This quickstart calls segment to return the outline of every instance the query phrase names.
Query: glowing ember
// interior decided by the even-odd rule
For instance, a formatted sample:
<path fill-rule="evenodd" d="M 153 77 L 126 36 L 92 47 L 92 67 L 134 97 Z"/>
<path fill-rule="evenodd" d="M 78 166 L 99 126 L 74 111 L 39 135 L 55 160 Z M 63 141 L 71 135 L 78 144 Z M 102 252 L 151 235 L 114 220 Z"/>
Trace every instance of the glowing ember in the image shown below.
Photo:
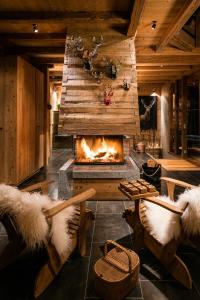
<path fill-rule="evenodd" d="M 77 161 L 82 162 L 95 162 L 99 163 L 106 162 L 119 162 L 123 161 L 123 154 L 122 145 L 118 139 L 114 139 L 101 137 L 97 137 L 95 138 L 87 138 L 89 139 L 81 138 L 78 142 L 76 146 L 77 150 Z"/>

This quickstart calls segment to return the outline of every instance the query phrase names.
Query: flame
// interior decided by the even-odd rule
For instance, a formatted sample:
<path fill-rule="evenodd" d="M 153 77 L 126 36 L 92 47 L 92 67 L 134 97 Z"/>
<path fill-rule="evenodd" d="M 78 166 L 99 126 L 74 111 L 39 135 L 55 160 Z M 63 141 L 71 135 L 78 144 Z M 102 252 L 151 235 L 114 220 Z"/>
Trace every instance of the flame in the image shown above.
<path fill-rule="evenodd" d="M 97 144 L 93 147 L 88 145 L 85 139 L 86 138 L 82 138 L 80 144 L 81 149 L 83 153 L 83 160 L 90 161 L 101 161 L 99 162 L 106 161 L 119 161 L 119 150 L 117 150 L 118 146 L 117 142 L 115 141 L 106 141 L 104 137 L 102 138 L 97 138 L 96 143 Z"/>

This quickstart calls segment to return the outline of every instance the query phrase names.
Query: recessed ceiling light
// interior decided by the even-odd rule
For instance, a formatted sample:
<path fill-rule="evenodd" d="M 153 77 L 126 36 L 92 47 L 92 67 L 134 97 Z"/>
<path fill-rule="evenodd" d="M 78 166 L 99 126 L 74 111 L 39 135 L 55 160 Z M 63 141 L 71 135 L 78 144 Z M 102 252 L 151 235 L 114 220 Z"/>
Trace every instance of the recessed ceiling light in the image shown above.
<path fill-rule="evenodd" d="M 33 29 L 32 29 L 34 33 L 38 33 L 39 32 L 38 25 L 39 24 L 33 24 Z"/>
<path fill-rule="evenodd" d="M 152 21 L 151 27 L 153 31 L 154 30 L 155 30 L 157 25 L 157 21 Z"/>

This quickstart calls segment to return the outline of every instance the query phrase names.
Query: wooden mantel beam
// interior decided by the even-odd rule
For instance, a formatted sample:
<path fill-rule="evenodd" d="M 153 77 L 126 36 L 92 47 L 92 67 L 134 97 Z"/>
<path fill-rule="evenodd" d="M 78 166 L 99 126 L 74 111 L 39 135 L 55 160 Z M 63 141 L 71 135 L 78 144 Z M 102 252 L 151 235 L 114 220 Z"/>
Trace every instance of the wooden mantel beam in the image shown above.
<path fill-rule="evenodd" d="M 130 22 L 128 27 L 127 36 L 132 37 L 130 36 L 134 37 L 136 36 L 137 30 L 138 25 L 143 11 L 145 3 L 145 0 L 135 0 L 134 3 L 132 12 Z"/>
<path fill-rule="evenodd" d="M 187 21 L 198 8 L 200 5 L 200 0 L 186 0 L 183 5 L 179 12 L 175 17 L 174 21 L 171 22 L 171 24 L 163 35 L 159 43 L 156 48 L 157 51 L 159 51 L 169 44 L 169 43 L 177 32 L 181 30 L 181 29 Z"/>

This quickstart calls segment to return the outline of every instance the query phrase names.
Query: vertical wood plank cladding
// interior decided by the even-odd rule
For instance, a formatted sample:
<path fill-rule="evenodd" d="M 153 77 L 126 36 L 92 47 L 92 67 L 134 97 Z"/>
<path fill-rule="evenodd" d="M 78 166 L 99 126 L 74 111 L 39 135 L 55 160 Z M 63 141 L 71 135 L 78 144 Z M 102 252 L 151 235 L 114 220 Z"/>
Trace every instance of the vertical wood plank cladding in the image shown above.
<path fill-rule="evenodd" d="M 32 174 L 43 165 L 42 152 L 43 145 L 40 141 L 40 134 L 44 133 L 43 118 L 44 109 L 43 86 L 43 74 L 21 58 L 14 56 L 0 58 L 0 114 L 1 112 L 0 127 L 0 154 L 1 167 L 0 176 L 0 182 L 3 182 L 16 185 Z M 37 133 L 37 126 L 41 127 Z"/>
<path fill-rule="evenodd" d="M 21 182 L 25 178 L 32 174 L 44 165 L 44 93 L 44 75 L 39 71 L 23 59 L 18 56 L 18 66 L 17 70 L 18 86 L 18 91 L 17 116 L 17 182 Z"/>
<path fill-rule="evenodd" d="M 1 128 L 0 139 L 1 145 L 0 150 L 1 164 L 2 162 L 0 175 L 1 181 L 6 182 L 11 182 L 15 179 L 16 175 L 16 141 L 15 137 L 16 133 L 16 58 L 12 57 L 5 58 L 1 58 L 0 64 L 1 66 L 1 81 L 0 85 L 1 92 L 0 96 L 1 116 Z M 6 121 L 9 120 L 9 122 Z"/>
<path fill-rule="evenodd" d="M 44 110 L 47 106 L 44 106 L 44 74 L 36 70 L 35 75 L 35 89 L 36 93 L 35 96 L 36 112 L 35 110 L 36 116 L 36 125 L 35 123 L 36 129 L 36 139 L 35 144 L 36 142 L 35 162 L 35 169 L 40 168 L 45 165 L 44 164 L 44 148 L 45 150 L 44 141 Z"/>
<path fill-rule="evenodd" d="M 36 127 L 35 125 L 36 121 L 35 117 L 36 113 L 35 92 L 35 69 L 28 63 L 21 58 L 18 57 L 18 66 L 17 70 L 18 86 L 18 93 L 17 97 L 18 101 L 17 110 L 17 152 L 18 156 L 17 163 L 17 182 L 20 182 L 22 179 L 27 177 L 31 172 L 35 171 L 35 153 Z"/>
<path fill-rule="evenodd" d="M 16 178 L 16 123 L 16 108 L 17 104 L 16 89 L 17 89 L 16 82 L 16 72 L 17 62 L 15 57 L 8 57 L 5 61 L 5 80 L 4 84 L 5 92 L 5 122 L 4 126 L 5 130 L 5 138 L 4 142 L 5 150 L 5 176 L 6 180 L 10 183 Z"/>
<path fill-rule="evenodd" d="M 5 67 L 1 59 L 0 61 L 0 159 L 1 163 L 0 176 L 0 182 L 2 182 L 4 178 L 5 174 L 5 147 L 3 146 L 5 142 L 5 130 L 4 126 L 5 110 L 5 93 L 4 86 L 5 82 L 4 77 L 4 73 Z"/>
<path fill-rule="evenodd" d="M 119 73 L 117 74 L 117 78 L 113 80 L 105 76 L 100 84 L 93 78 L 91 74 L 83 70 L 83 63 L 81 59 L 77 57 L 72 57 L 70 53 L 66 51 L 65 57 L 64 61 L 61 106 L 59 118 L 59 134 L 80 134 L 83 132 L 86 134 L 124 134 L 133 135 L 140 132 L 139 122 L 137 88 L 137 84 L 135 60 L 135 47 L 133 38 L 126 38 L 111 42 L 109 37 L 109 45 L 108 43 L 100 47 L 98 56 L 94 63 L 97 68 L 102 67 L 103 57 L 107 57 L 111 60 L 115 61 L 120 60 L 121 64 Z M 114 94 L 112 98 L 112 104 L 108 106 L 104 105 L 103 94 L 106 84 L 112 85 Z M 131 84 L 130 91 L 125 91 L 122 86 L 124 78 Z M 91 44 L 87 36 L 86 43 Z M 107 40 L 105 35 L 104 39 Z"/>

